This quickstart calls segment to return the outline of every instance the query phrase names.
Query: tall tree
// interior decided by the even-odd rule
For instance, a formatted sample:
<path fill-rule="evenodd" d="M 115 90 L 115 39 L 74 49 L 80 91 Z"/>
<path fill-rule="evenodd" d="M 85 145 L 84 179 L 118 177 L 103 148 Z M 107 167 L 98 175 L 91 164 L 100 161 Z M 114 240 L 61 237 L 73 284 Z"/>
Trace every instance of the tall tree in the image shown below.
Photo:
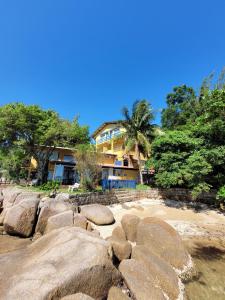
<path fill-rule="evenodd" d="M 122 113 L 125 120 L 121 121 L 121 124 L 125 127 L 126 131 L 125 136 L 125 143 L 127 151 L 134 149 L 137 157 L 139 170 L 140 183 L 143 184 L 142 166 L 141 159 L 141 153 L 145 157 L 149 157 L 151 148 L 151 141 L 153 137 L 154 133 L 154 126 L 151 124 L 154 118 L 151 106 L 149 102 L 145 100 L 141 100 L 134 102 L 131 113 L 127 107 L 123 107 Z"/>
<path fill-rule="evenodd" d="M 173 88 L 173 92 L 167 95 L 166 101 L 167 103 L 167 108 L 163 109 L 162 114 L 162 127 L 165 129 L 174 129 L 181 125 L 185 125 L 186 123 L 187 118 L 190 118 L 193 114 L 195 118 L 196 113 L 195 108 L 196 96 L 194 91 L 193 88 L 189 87 L 186 85 L 182 85 Z"/>
<path fill-rule="evenodd" d="M 95 189 L 99 183 L 101 171 L 101 166 L 100 168 L 99 162 L 101 158 L 101 155 L 97 152 L 96 151 L 95 146 L 90 144 L 81 144 L 76 147 L 74 154 L 76 158 L 77 163 L 76 164 L 76 168 L 79 174 L 80 178 L 80 182 L 83 189 L 91 191 Z"/>

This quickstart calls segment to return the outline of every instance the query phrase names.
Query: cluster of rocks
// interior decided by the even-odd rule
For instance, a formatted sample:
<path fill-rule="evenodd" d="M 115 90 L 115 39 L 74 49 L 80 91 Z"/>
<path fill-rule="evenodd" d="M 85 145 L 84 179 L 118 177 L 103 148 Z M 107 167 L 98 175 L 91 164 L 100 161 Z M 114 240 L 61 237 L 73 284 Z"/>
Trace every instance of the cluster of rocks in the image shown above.
<path fill-rule="evenodd" d="M 105 225 L 114 223 L 114 218 L 112 212 L 105 206 L 97 204 L 83 206 L 80 208 L 68 202 L 67 202 L 69 194 L 59 194 L 54 199 L 46 197 L 42 198 L 40 193 L 30 192 L 25 192 L 18 188 L 5 188 L 0 193 L 0 207 L 1 211 L 0 220 L 0 225 L 7 234 L 20 236 L 21 237 L 29 237 L 34 235 L 39 236 L 47 233 L 55 229 L 67 226 L 73 226 L 78 227 L 92 231 L 91 223 L 88 220 L 98 225 Z"/>
<path fill-rule="evenodd" d="M 81 299 L 85 300 L 96 299 L 120 300 L 133 299 L 139 300 L 176 299 L 183 299 L 181 278 L 191 267 L 190 257 L 186 250 L 178 233 L 169 225 L 160 219 L 150 217 L 141 219 L 133 215 L 124 215 L 119 226 L 114 228 L 111 237 L 103 239 L 97 231 L 92 229 L 92 223 L 99 225 L 107 225 L 115 222 L 114 217 L 110 209 L 99 204 L 95 204 L 78 207 L 67 202 L 67 195 L 59 195 L 54 199 L 44 198 L 38 193 L 23 192 L 19 189 L 8 188 L 1 192 L 0 201 L 2 209 L 0 220 L 6 233 L 23 237 L 36 237 L 30 245 L 23 249 L 0 255 L 0 290 L 2 299 L 62 299 L 66 300 Z"/>

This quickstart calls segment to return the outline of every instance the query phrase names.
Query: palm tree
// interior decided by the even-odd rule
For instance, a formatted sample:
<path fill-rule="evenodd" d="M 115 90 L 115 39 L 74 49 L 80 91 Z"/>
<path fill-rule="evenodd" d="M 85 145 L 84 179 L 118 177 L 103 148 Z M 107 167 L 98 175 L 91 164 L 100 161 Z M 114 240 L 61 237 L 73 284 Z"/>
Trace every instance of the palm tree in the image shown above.
<path fill-rule="evenodd" d="M 145 100 L 140 100 L 134 102 L 131 113 L 127 107 L 123 107 L 122 113 L 125 119 L 125 120 L 121 121 L 121 125 L 125 127 L 126 131 L 125 136 L 125 143 L 126 151 L 130 151 L 135 148 L 135 153 L 137 158 L 139 171 L 140 183 L 143 184 L 143 180 L 141 158 L 141 153 L 145 157 L 150 157 L 151 143 L 154 132 L 154 128 L 151 123 L 154 118 L 151 106 L 149 102 Z"/>

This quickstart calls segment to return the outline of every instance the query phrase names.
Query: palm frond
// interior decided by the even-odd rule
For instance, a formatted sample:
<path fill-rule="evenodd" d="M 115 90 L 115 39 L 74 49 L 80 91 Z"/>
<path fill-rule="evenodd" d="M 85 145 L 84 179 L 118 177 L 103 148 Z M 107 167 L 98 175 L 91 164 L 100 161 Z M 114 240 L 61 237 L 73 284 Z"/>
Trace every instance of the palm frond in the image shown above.
<path fill-rule="evenodd" d="M 150 156 L 151 150 L 151 144 L 147 137 L 142 133 L 140 132 L 138 132 L 138 145 L 143 148 L 144 152 L 144 154 L 148 157 Z"/>
<path fill-rule="evenodd" d="M 127 122 L 130 122 L 131 118 L 129 113 L 129 109 L 127 107 L 123 107 L 122 110 L 122 114 Z"/>
<path fill-rule="evenodd" d="M 125 140 L 125 148 L 127 152 L 131 151 L 131 149 L 132 151 L 135 145 L 135 140 L 131 138 L 130 140 L 129 138 Z"/>

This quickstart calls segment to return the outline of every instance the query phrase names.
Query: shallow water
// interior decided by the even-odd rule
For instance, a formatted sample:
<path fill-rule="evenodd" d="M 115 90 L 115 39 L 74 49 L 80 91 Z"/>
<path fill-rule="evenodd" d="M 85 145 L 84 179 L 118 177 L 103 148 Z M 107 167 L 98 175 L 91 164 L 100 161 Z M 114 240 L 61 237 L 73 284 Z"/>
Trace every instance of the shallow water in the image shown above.
<path fill-rule="evenodd" d="M 186 284 L 186 294 L 187 300 L 224 300 L 225 298 L 225 240 L 217 239 L 209 239 L 200 238 L 196 239 L 187 241 L 187 246 L 196 266 L 197 272 L 198 272 L 196 278 Z"/>

